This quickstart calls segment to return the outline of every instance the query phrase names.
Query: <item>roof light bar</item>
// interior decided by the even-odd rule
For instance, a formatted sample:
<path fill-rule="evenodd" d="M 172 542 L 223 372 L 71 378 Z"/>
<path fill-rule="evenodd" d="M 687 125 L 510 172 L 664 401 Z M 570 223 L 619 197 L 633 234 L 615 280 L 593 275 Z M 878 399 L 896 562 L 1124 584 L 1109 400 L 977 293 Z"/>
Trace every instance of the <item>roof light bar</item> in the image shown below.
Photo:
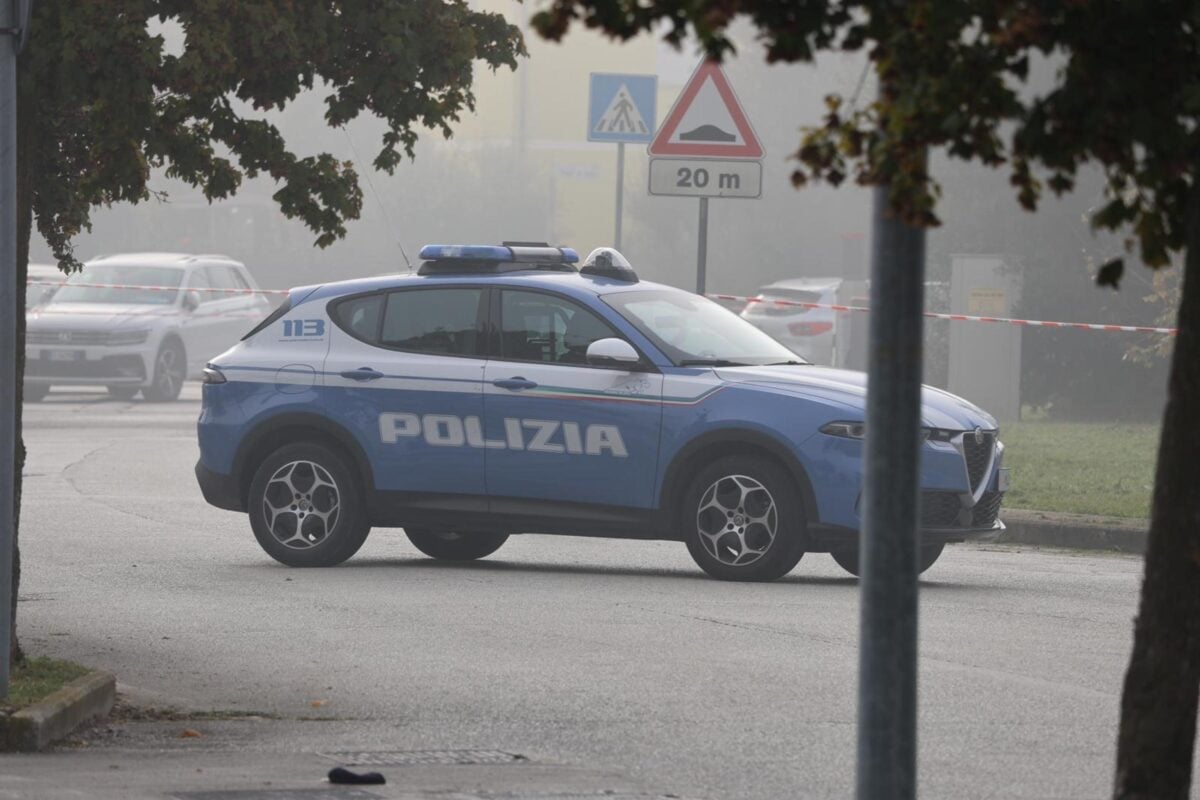
<path fill-rule="evenodd" d="M 574 264 L 579 262 L 578 252 L 571 248 L 561 248 L 546 246 L 527 246 L 515 245 L 509 246 L 477 245 L 426 245 L 419 251 L 420 258 L 430 261 L 448 261 L 452 260 L 473 261 L 490 261 L 541 264 Z"/>

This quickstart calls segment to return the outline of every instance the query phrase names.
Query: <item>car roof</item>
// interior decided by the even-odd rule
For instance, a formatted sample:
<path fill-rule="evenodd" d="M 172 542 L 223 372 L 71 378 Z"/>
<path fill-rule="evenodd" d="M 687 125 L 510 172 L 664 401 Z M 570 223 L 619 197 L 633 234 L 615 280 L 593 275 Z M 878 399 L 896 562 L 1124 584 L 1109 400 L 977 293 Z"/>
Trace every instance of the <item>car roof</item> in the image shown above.
<path fill-rule="evenodd" d="M 28 263 L 27 275 L 32 276 L 45 277 L 59 275 L 65 279 L 67 276 L 60 271 L 55 264 Z"/>
<path fill-rule="evenodd" d="M 167 252 L 134 252 L 98 256 L 88 261 L 84 265 L 147 266 L 184 269 L 193 266 L 201 266 L 217 263 L 228 266 L 245 266 L 226 255 L 214 254 L 194 254 Z"/>
<path fill-rule="evenodd" d="M 627 292 L 656 290 L 683 291 L 674 287 L 647 281 L 633 282 L 583 274 L 573 271 L 552 271 L 541 269 L 532 269 L 493 273 L 475 273 L 419 275 L 415 273 L 380 276 L 331 283 L 308 288 L 314 290 L 305 297 L 305 301 L 390 289 L 461 285 L 490 285 L 553 290 L 568 296 L 585 297 Z M 293 294 L 298 294 L 300 289 L 292 289 Z"/>

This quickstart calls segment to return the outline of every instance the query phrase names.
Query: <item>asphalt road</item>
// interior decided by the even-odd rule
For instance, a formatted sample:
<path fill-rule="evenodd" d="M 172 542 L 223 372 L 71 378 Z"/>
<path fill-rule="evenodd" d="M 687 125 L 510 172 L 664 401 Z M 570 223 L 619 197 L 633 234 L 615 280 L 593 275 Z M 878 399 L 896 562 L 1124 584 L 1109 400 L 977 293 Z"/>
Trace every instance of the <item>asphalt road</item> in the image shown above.
<path fill-rule="evenodd" d="M 387 792 L 433 788 L 511 788 L 524 781 L 543 790 L 629 790 L 704 798 L 846 798 L 853 794 L 858 588 L 826 555 L 808 555 L 787 579 L 770 585 L 727 584 L 704 578 L 681 545 L 541 536 L 516 536 L 485 562 L 449 566 L 422 557 L 397 530 L 376 530 L 356 558 L 339 568 L 302 571 L 278 566 L 260 551 L 243 516 L 207 507 L 193 481 L 198 388 L 189 386 L 181 403 L 110 402 L 104 394 L 58 394 L 26 409 L 27 467 L 22 545 L 25 566 L 18 625 L 26 649 L 113 671 L 135 701 L 222 712 L 189 721 L 118 721 L 49 756 L 0 757 L 0 796 L 62 796 L 135 786 L 149 797 L 189 786 L 226 788 L 249 775 L 269 775 L 328 751 L 477 748 L 523 754 L 530 762 L 491 772 L 460 766 L 389 785 Z M 1140 569 L 1137 558 L 960 545 L 950 549 L 921 582 L 920 793 L 926 798 L 1079 798 L 1104 796 L 1110 786 L 1120 685 L 1129 651 Z M 206 778 L 233 764 L 240 778 Z M 180 739 L 184 727 L 202 735 Z"/>

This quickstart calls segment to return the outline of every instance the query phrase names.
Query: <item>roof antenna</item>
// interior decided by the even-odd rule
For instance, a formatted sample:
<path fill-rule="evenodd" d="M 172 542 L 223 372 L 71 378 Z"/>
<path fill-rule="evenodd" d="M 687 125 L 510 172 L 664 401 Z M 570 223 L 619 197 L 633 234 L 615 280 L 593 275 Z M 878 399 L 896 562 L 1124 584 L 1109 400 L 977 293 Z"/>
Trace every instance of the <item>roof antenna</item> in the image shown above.
<path fill-rule="evenodd" d="M 371 178 L 370 172 L 365 168 L 363 173 L 387 224 L 394 231 L 398 230 L 392 223 L 386 206 L 382 201 Z M 354 155 L 356 163 L 363 163 L 358 153 L 356 146 L 345 125 L 341 125 L 341 129 L 346 137 Z M 401 240 L 397 238 L 397 243 L 409 273 L 413 272 L 413 266 L 406 253 Z"/>

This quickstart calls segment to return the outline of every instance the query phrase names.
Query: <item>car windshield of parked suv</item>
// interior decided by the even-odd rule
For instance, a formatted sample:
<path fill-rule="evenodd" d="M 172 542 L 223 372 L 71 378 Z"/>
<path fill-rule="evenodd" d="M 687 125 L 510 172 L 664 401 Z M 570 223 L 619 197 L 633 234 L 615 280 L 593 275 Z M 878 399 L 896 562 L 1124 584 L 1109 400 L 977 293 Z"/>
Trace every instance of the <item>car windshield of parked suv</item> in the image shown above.
<path fill-rule="evenodd" d="M 659 347 L 676 366 L 730 366 L 805 363 L 801 358 L 765 333 L 733 313 L 706 298 L 679 291 L 637 291 L 615 293 L 604 296 L 605 301 Z"/>
<path fill-rule="evenodd" d="M 154 267 L 105 265 L 101 266 L 85 266 L 81 272 L 73 274 L 62 288 L 57 291 L 52 299 L 52 303 L 92 303 L 170 305 L 175 301 L 177 294 L 183 275 L 183 270 L 161 267 Z M 101 284 L 131 288 L 100 288 L 91 284 Z M 135 287 L 168 287 L 168 291 L 158 288 L 139 288 Z"/>

